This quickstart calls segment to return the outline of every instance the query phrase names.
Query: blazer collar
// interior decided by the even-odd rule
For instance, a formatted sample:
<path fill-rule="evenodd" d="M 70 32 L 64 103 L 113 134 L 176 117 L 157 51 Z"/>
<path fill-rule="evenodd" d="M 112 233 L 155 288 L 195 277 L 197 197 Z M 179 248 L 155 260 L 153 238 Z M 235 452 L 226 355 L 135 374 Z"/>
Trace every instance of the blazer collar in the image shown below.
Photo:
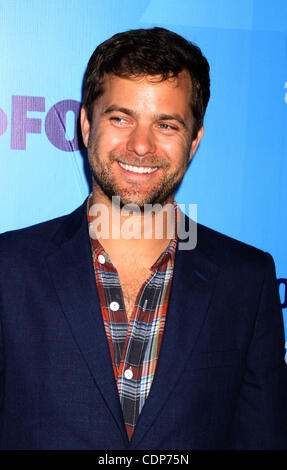
<path fill-rule="evenodd" d="M 48 256 L 47 261 L 49 271 L 59 298 L 63 313 L 70 327 L 73 336 L 84 358 L 88 368 L 102 396 L 105 403 L 122 434 L 124 442 L 128 445 L 128 440 L 125 429 L 124 421 L 113 371 L 111 358 L 105 331 L 95 279 L 86 213 L 86 200 L 82 206 L 65 218 L 64 222 L 54 237 L 54 242 L 57 246 L 54 252 Z"/>
<path fill-rule="evenodd" d="M 206 316 L 213 292 L 218 271 L 218 267 L 199 249 L 199 242 L 193 250 L 181 250 L 177 249 L 171 290 L 168 307 L 164 334 L 156 370 L 150 392 L 140 415 L 129 446 L 130 450 L 136 448 L 156 418 L 158 414 L 165 405 L 169 394 L 181 378 L 184 369 L 192 353 Z M 184 218 L 186 231 L 193 222 L 181 213 Z M 179 236 L 179 241 L 184 246 L 185 241 Z M 193 229 L 192 234 L 197 235 Z"/>

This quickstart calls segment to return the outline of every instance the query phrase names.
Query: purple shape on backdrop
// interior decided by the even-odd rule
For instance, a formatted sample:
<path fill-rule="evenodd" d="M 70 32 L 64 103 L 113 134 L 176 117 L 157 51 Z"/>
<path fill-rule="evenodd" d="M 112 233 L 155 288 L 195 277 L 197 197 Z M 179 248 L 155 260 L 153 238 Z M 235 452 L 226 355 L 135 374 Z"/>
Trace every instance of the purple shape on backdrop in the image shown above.
<path fill-rule="evenodd" d="M 5 132 L 7 128 L 8 124 L 8 119 L 6 114 L 0 107 L 0 136 L 2 136 Z"/>
<path fill-rule="evenodd" d="M 45 112 L 45 98 L 41 97 L 25 96 L 21 96 L 14 95 L 12 98 L 12 108 L 11 131 L 11 149 L 26 150 L 26 133 L 41 133 L 41 119 L 35 118 L 27 118 L 27 111 L 34 111 Z"/>
<path fill-rule="evenodd" d="M 46 117 L 45 124 L 45 129 L 47 136 L 49 140 L 54 146 L 63 151 L 70 152 L 79 150 L 81 147 L 78 138 L 78 121 L 81 104 L 80 102 L 73 100 L 64 100 L 55 104 L 49 111 Z M 73 111 L 75 116 L 74 125 L 74 136 L 72 140 L 66 140 L 66 115 L 68 111 Z"/>

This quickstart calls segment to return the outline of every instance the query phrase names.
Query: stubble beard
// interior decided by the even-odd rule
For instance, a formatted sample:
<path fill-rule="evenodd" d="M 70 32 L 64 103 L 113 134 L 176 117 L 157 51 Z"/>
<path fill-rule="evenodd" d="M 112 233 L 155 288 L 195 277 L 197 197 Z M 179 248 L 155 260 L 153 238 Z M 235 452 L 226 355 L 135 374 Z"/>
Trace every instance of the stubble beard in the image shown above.
<path fill-rule="evenodd" d="M 123 154 L 118 152 L 110 152 L 108 162 L 101 162 L 96 146 L 89 150 L 89 162 L 93 177 L 94 182 L 100 189 L 102 193 L 112 201 L 112 197 L 117 196 L 120 198 L 120 205 L 121 209 L 125 205 L 137 205 L 143 213 L 145 204 L 160 204 L 163 206 L 169 202 L 172 202 L 174 194 L 180 185 L 188 166 L 189 162 L 188 153 L 185 157 L 183 167 L 178 168 L 176 172 L 168 175 L 164 173 L 162 179 L 154 186 L 152 190 L 142 195 L 142 185 L 138 183 L 131 184 L 125 189 L 118 186 L 113 179 L 111 175 L 111 166 L 113 162 L 119 160 L 125 162 L 131 160 Z M 158 166 L 164 170 L 168 168 L 168 164 L 159 163 L 159 158 L 148 161 L 148 164 L 145 160 L 145 165 Z M 138 165 L 140 163 L 129 163 L 130 164 Z"/>

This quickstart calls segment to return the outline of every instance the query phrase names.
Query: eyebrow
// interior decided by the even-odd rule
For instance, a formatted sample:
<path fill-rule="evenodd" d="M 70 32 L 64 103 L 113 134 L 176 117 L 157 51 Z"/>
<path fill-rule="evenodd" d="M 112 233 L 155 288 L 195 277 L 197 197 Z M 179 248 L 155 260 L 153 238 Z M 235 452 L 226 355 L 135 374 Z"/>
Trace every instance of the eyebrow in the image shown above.
<path fill-rule="evenodd" d="M 114 105 L 112 105 L 108 107 L 103 111 L 103 115 L 106 115 L 113 112 L 120 112 L 124 114 L 128 115 L 134 118 L 138 117 L 137 116 L 137 113 L 130 109 L 129 108 L 121 107 Z M 170 120 L 179 122 L 184 128 L 188 128 L 181 116 L 176 113 L 171 115 L 169 114 L 155 114 L 154 117 L 155 120 Z"/>
<path fill-rule="evenodd" d="M 115 105 L 112 105 L 108 107 L 103 111 L 104 116 L 105 115 L 111 113 L 115 111 L 123 113 L 133 117 L 136 117 L 136 113 L 133 111 L 129 109 L 124 107 L 120 107 Z"/>

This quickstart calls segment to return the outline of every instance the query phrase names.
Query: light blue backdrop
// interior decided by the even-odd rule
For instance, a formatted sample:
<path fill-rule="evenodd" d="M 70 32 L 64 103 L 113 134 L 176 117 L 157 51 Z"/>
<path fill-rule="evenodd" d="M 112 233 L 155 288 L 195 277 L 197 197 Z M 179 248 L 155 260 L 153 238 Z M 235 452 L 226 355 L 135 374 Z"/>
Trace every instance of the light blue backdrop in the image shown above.
<path fill-rule="evenodd" d="M 199 45 L 210 62 L 211 70 L 211 98 L 205 121 L 205 135 L 199 150 L 177 195 L 178 203 L 198 203 L 198 221 L 215 229 L 271 253 L 275 260 L 278 278 L 287 279 L 287 251 L 286 247 L 287 219 L 286 211 L 287 193 L 286 177 L 287 173 L 287 0 L 137 0 L 21 0 L 0 0 L 1 7 L 0 24 L 1 55 L 0 90 L 0 232 L 33 224 L 70 212 L 84 200 L 89 190 L 83 157 L 74 141 L 75 109 L 81 98 L 81 87 L 84 70 L 91 53 L 98 44 L 116 32 L 139 27 L 163 26 L 181 34 Z M 63 113 L 57 121 L 54 105 L 60 101 Z M 283 280 L 280 286 L 281 301 L 287 303 Z"/>

